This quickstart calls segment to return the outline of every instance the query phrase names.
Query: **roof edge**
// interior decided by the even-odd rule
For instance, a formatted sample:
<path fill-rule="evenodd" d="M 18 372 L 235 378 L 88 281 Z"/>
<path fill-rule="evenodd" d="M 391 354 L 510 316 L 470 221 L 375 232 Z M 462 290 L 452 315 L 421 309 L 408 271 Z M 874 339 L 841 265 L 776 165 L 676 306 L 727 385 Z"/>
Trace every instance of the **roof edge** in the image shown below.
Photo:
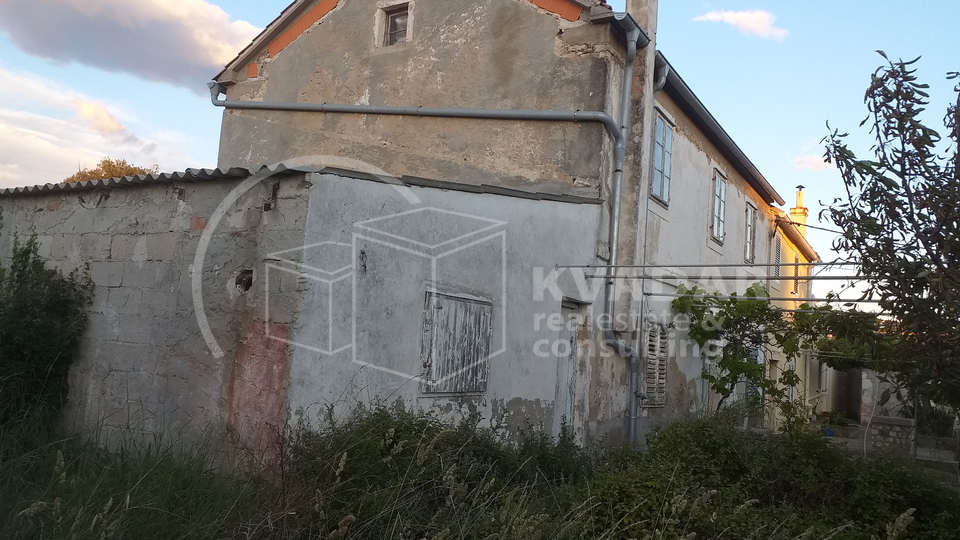
<path fill-rule="evenodd" d="M 708 138 L 744 177 L 747 181 L 764 199 L 769 204 L 786 205 L 785 201 L 733 140 L 680 76 L 662 53 L 658 50 L 656 54 L 658 59 L 666 64 L 668 68 L 668 73 L 664 89 L 677 103 L 681 108 L 705 134 Z"/>
<path fill-rule="evenodd" d="M 776 221 L 779 227 L 795 246 L 800 250 L 802 255 L 810 262 L 819 262 L 819 256 L 807 239 L 804 233 L 800 231 L 798 227 L 803 225 L 793 221 L 785 211 L 775 208 L 775 212 L 777 216 Z"/>
<path fill-rule="evenodd" d="M 267 24 L 259 34 L 229 62 L 225 66 L 213 79 L 222 84 L 228 84 L 236 81 L 231 78 L 220 80 L 229 71 L 238 72 L 264 48 L 286 30 L 286 23 L 301 16 L 312 3 L 312 0 L 293 0 L 274 20 Z"/>
<path fill-rule="evenodd" d="M 604 203 L 602 199 L 562 193 L 523 190 L 487 184 L 466 184 L 408 176 L 399 177 L 376 175 L 353 170 L 334 167 L 289 167 L 282 163 L 272 166 L 265 165 L 255 168 L 236 167 L 227 169 L 189 169 L 179 172 L 129 176 L 70 183 L 49 184 L 1 189 L 0 198 L 90 191 L 128 187 L 136 185 L 181 182 L 193 182 L 215 180 L 241 180 L 266 171 L 271 175 L 317 173 L 401 186 L 428 188 L 473 193 L 505 196 L 514 198 L 575 204 L 598 205 Z"/>

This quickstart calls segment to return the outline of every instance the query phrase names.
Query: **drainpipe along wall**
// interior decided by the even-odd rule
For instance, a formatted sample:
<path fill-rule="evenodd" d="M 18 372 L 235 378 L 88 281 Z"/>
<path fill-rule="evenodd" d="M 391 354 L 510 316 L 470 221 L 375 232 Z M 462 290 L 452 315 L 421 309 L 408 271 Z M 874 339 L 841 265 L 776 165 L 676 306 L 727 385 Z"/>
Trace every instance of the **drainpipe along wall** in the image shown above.
<path fill-rule="evenodd" d="M 614 349 L 629 362 L 630 373 L 628 393 L 628 441 L 634 445 L 637 440 L 640 394 L 640 359 L 636 349 L 617 338 L 614 328 L 616 300 L 616 267 L 619 263 L 619 240 L 622 199 L 623 170 L 626 157 L 626 144 L 630 114 L 634 68 L 641 31 L 639 27 L 627 16 L 624 20 L 629 20 L 633 26 L 624 26 L 627 33 L 627 52 L 626 56 L 620 108 L 621 144 L 615 148 L 615 168 L 611 188 L 611 203 L 609 229 L 609 256 L 605 286 L 604 309 L 605 320 L 601 324 L 604 341 Z"/>
<path fill-rule="evenodd" d="M 604 124 L 613 142 L 613 163 L 608 240 L 610 255 L 605 286 L 604 315 L 609 324 L 602 324 L 603 339 L 630 363 L 628 440 L 633 444 L 636 440 L 640 393 L 639 388 L 639 358 L 636 349 L 616 337 L 613 326 L 615 318 L 616 292 L 615 266 L 619 259 L 619 241 L 623 178 L 635 61 L 638 50 L 648 46 L 650 40 L 629 14 L 616 14 L 616 20 L 626 33 L 627 50 L 621 94 L 619 121 L 603 111 L 555 111 L 406 107 L 341 104 L 325 104 L 261 102 L 220 100 L 219 95 L 227 93 L 224 86 L 214 81 L 208 83 L 212 105 L 229 109 L 237 109 L 384 115 L 505 120 L 568 122 L 591 122 Z"/>

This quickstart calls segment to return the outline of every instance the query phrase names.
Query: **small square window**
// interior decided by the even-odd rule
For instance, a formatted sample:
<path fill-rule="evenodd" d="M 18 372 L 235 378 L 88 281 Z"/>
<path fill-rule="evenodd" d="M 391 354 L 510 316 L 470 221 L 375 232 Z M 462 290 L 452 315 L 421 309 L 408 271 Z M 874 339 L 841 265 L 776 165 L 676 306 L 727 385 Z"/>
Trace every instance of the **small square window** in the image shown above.
<path fill-rule="evenodd" d="M 408 3 L 399 6 L 395 6 L 384 10 L 385 14 L 385 24 L 384 45 L 388 46 L 406 42 L 408 29 L 409 15 Z"/>

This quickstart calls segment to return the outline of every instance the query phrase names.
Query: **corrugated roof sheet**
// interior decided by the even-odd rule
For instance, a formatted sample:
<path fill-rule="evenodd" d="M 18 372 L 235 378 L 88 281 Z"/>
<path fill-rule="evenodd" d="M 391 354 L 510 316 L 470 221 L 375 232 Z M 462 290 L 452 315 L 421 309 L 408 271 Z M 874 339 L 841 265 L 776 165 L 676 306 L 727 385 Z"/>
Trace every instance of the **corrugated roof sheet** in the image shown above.
<path fill-rule="evenodd" d="M 100 189 L 111 189 L 146 184 L 181 182 L 192 182 L 231 179 L 243 179 L 255 174 L 269 173 L 270 176 L 285 173 L 319 173 L 402 186 L 428 188 L 505 196 L 516 198 L 582 204 L 601 204 L 603 199 L 553 192 L 540 192 L 519 190 L 500 186 L 484 184 L 476 185 L 428 179 L 410 176 L 397 177 L 376 175 L 357 171 L 331 167 L 322 168 L 312 167 L 289 167 L 283 164 L 250 169 L 241 167 L 209 169 L 190 169 L 180 172 L 130 176 L 81 182 L 48 184 L 23 187 L 7 188 L 0 191 L 0 197 L 4 197 L 51 194 L 63 192 L 79 192 Z"/>
<path fill-rule="evenodd" d="M 293 172 L 314 172 L 319 169 L 290 167 L 281 164 L 273 167 L 264 166 L 256 169 L 249 169 L 240 167 L 209 169 L 189 169 L 179 172 L 129 176 L 70 183 L 52 183 L 22 187 L 7 188 L 0 190 L 0 196 L 30 195 L 45 193 L 79 191 L 85 191 L 103 188 L 113 188 L 133 185 L 172 182 L 190 182 L 210 180 L 244 178 L 266 169 L 275 174 L 288 171 Z"/>

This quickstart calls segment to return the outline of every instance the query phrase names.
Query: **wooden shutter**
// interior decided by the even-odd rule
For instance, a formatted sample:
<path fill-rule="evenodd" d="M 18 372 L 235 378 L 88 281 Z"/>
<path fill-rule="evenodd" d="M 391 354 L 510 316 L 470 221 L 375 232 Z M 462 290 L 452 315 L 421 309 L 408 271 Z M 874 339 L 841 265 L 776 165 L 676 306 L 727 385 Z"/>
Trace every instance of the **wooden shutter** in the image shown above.
<path fill-rule="evenodd" d="M 645 349 L 646 357 L 646 370 L 644 374 L 645 380 L 644 388 L 646 397 L 645 406 L 663 406 L 666 402 L 668 346 L 667 333 L 665 327 L 661 324 L 648 321 L 647 325 Z"/>
<path fill-rule="evenodd" d="M 492 335 L 492 304 L 475 300 L 428 292 L 426 296 L 421 353 L 423 391 L 431 393 L 475 393 L 486 392 L 488 359 Z"/>

